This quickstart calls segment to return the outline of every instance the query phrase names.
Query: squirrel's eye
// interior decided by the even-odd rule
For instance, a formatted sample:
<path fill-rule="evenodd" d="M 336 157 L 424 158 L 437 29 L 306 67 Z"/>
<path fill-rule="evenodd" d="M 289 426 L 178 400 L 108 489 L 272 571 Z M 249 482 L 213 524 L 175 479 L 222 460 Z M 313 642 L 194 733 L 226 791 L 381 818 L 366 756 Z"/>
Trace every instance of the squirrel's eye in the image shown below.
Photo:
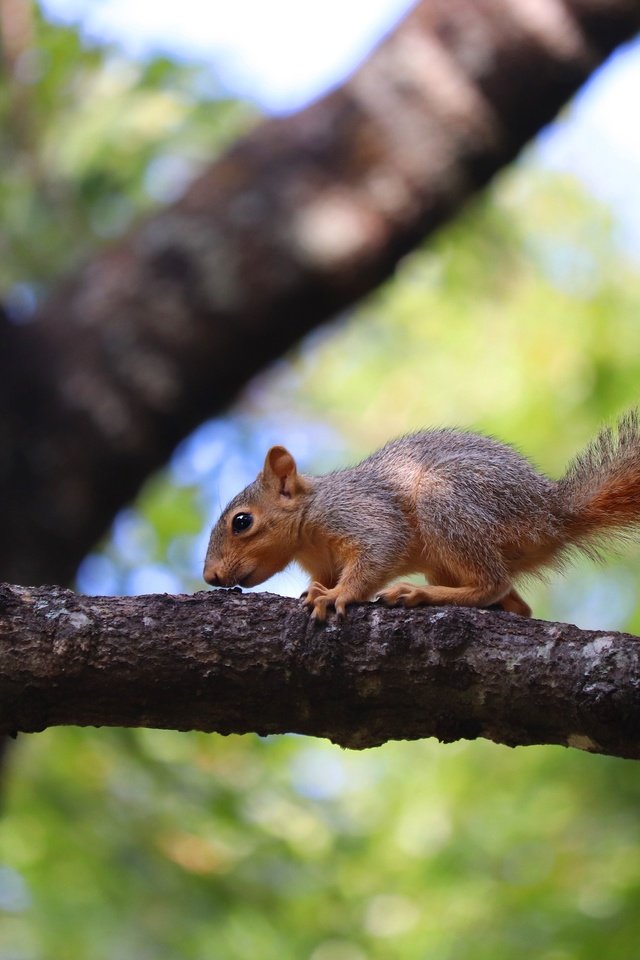
<path fill-rule="evenodd" d="M 232 524 L 232 529 L 233 533 L 240 533 L 250 528 L 253 522 L 253 515 L 249 513 L 238 513 L 233 517 Z"/>

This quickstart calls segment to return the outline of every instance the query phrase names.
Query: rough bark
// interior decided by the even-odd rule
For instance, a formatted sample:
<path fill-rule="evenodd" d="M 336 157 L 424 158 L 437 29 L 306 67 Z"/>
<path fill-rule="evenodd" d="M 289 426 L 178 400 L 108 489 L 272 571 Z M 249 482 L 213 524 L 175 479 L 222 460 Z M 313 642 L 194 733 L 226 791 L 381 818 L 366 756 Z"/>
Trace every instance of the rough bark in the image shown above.
<path fill-rule="evenodd" d="M 60 588 L 28 588 L 0 586 L 0 731 L 36 731 L 58 724 L 140 726 L 233 733 L 257 732 L 262 735 L 289 732 L 325 737 L 346 747 L 361 749 L 393 739 L 413 739 L 433 736 L 443 741 L 483 737 L 505 744 L 560 744 L 628 758 L 640 759 L 640 639 L 625 634 L 583 631 L 573 626 L 526 619 L 500 612 L 460 608 L 386 609 L 374 603 L 353 606 L 345 621 L 314 626 L 298 601 L 261 594 L 221 591 L 176 597 L 158 595 L 130 598 L 82 597 Z"/>
<path fill-rule="evenodd" d="M 390 275 L 401 256 L 450 216 L 546 123 L 609 52 L 639 29 L 640 4 L 631 0 L 424 0 L 345 85 L 296 115 L 263 123 L 202 175 L 180 202 L 142 223 L 130 236 L 96 257 L 57 291 L 26 329 L 0 322 L 0 499 L 11 507 L 3 513 L 0 567 L 5 578 L 21 582 L 68 581 L 80 559 L 105 530 L 115 511 L 129 501 L 150 471 L 164 462 L 176 442 L 205 417 L 223 408 L 254 373 L 316 325 L 352 303 Z"/>

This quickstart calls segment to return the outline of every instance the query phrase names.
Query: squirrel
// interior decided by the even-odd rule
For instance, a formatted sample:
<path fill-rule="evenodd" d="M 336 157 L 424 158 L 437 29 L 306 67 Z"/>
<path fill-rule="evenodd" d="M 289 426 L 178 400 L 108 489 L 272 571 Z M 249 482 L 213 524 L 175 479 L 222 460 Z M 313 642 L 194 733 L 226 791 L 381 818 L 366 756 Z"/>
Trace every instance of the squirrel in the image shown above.
<path fill-rule="evenodd" d="M 570 464 L 564 477 L 557 482 L 543 475 L 515 449 L 487 436 L 445 428 L 428 430 L 393 440 L 357 465 L 318 477 L 299 474 L 293 456 L 282 445 L 270 448 L 258 478 L 230 501 L 211 533 L 204 568 L 204 581 L 216 586 L 255 586 L 296 560 L 312 578 L 308 588 L 302 596 L 314 619 L 324 621 L 329 607 L 342 617 L 348 604 L 377 597 L 388 605 L 421 605 L 498 606 L 508 612 L 531 617 L 531 609 L 513 586 L 516 579 L 564 564 L 575 547 L 595 558 L 603 541 L 610 536 L 630 534 L 640 523 L 640 418 L 636 410 L 621 418 L 615 429 L 606 428 Z M 424 574 L 428 585 L 389 582 L 412 573 Z"/>

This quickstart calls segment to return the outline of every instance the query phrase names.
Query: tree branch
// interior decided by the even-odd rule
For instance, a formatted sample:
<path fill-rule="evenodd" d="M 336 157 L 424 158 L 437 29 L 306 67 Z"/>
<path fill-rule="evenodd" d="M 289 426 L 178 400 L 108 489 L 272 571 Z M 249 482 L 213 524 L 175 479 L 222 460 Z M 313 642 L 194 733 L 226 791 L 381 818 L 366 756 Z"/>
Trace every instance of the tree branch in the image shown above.
<path fill-rule="evenodd" d="M 299 602 L 263 594 L 218 591 L 175 597 L 164 595 L 109 598 L 83 597 L 57 587 L 29 588 L 0 586 L 0 730 L 33 732 L 59 724 L 138 726 L 231 733 L 257 732 L 262 735 L 293 732 L 327 738 L 343 746 L 360 749 L 391 740 L 434 736 L 443 741 L 483 737 L 508 745 L 554 743 L 629 758 L 640 759 L 640 639 L 624 634 L 584 631 L 569 625 L 530 620 L 499 612 L 461 608 L 386 609 L 376 604 L 354 605 L 343 623 L 313 624 Z"/>
<path fill-rule="evenodd" d="M 27 327 L 4 332 L 0 370 L 0 499 L 12 507 L 4 513 L 0 563 L 3 578 L 20 582 L 68 581 L 79 562 L 152 469 L 164 463 L 177 441 L 205 417 L 224 408 L 251 376 L 319 323 L 354 302 L 389 276 L 402 256 L 448 218 L 549 120 L 602 60 L 640 27 L 638 0 L 425 0 L 408 16 L 346 84 L 296 115 L 264 122 L 204 173 L 179 202 L 145 221 L 125 239 L 100 254 L 59 289 Z"/>

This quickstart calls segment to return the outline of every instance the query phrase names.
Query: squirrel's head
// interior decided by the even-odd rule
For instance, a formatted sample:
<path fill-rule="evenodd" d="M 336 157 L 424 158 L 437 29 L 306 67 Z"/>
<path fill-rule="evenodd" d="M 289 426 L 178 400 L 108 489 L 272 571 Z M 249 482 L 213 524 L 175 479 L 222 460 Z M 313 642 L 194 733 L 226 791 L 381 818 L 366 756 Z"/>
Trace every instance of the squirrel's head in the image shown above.
<path fill-rule="evenodd" d="M 255 586 L 283 569 L 292 560 L 297 545 L 302 505 L 309 488 L 309 482 L 298 474 L 294 458 L 283 446 L 275 446 L 268 451 L 263 469 L 256 479 L 229 503 L 211 532 L 203 573 L 205 581 L 215 586 Z"/>

